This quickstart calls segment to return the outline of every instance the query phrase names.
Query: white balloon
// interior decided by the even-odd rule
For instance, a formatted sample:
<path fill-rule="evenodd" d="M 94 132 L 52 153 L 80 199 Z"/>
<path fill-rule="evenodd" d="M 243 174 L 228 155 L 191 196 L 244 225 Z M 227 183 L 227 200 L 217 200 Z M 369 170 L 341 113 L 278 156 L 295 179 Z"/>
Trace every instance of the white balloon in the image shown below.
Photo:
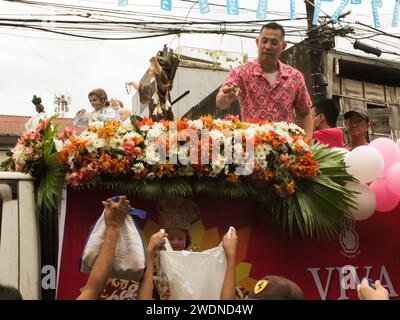
<path fill-rule="evenodd" d="M 353 220 L 358 220 L 356 221 L 364 220 L 368 218 L 375 212 L 376 206 L 376 201 L 375 194 L 370 190 L 368 186 L 364 184 L 354 183 L 350 182 L 346 186 L 348 189 L 359 193 L 355 195 L 355 200 L 356 204 L 354 209 L 351 208 L 350 211 Z"/>
<path fill-rule="evenodd" d="M 380 152 L 374 148 L 369 146 L 361 146 L 354 149 L 346 155 L 344 160 L 347 167 L 347 172 L 352 175 L 358 180 L 362 183 L 369 183 L 377 179 L 382 172 L 384 167 L 384 159 Z"/>

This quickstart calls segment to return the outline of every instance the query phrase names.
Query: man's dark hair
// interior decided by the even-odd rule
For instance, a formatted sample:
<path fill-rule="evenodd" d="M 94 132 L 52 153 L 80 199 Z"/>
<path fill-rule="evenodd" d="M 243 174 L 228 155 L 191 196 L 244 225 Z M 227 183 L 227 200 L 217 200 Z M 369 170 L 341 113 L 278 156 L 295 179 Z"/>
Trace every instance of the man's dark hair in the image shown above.
<path fill-rule="evenodd" d="M 282 39 L 286 38 L 285 37 L 285 31 L 282 25 L 279 24 L 275 22 L 271 22 L 262 26 L 261 30 L 260 31 L 260 35 L 264 29 L 267 29 L 280 30 L 282 35 Z"/>
<path fill-rule="evenodd" d="M 9 286 L 1 285 L 0 283 L 0 300 L 23 300 L 22 296 L 20 292 L 20 291 L 13 287 Z"/>
<path fill-rule="evenodd" d="M 324 114 L 325 117 L 328 124 L 332 127 L 336 127 L 337 120 L 339 115 L 339 109 L 335 101 L 331 99 L 327 99 L 317 102 L 315 105 L 315 109 L 316 115 L 323 114 Z"/>

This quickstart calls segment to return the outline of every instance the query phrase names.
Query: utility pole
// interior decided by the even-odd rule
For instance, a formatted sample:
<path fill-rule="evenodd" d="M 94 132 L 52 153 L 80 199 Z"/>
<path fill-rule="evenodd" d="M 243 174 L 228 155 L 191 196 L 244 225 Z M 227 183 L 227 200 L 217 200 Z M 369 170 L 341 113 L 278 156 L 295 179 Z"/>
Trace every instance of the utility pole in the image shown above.
<path fill-rule="evenodd" d="M 326 88 L 328 84 L 325 76 L 323 73 L 322 67 L 325 51 L 330 49 L 334 44 L 334 40 L 327 34 L 329 33 L 326 27 L 316 28 L 313 24 L 313 19 L 315 7 L 315 0 L 305 0 L 307 19 L 308 32 L 307 45 L 307 53 L 311 61 L 310 68 L 312 84 L 312 90 L 311 95 L 314 102 L 327 98 L 327 92 Z"/>
<path fill-rule="evenodd" d="M 313 19 L 314 9 L 314 4 L 315 4 L 314 0 L 305 0 L 306 10 L 307 17 L 308 31 L 310 31 L 313 27 L 312 23 Z"/>

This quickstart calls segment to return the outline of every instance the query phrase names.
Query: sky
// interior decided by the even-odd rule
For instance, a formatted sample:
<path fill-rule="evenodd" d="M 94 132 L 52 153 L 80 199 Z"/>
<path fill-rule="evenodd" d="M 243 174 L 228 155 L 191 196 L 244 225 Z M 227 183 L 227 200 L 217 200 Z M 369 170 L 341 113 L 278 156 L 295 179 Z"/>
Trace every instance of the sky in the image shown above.
<path fill-rule="evenodd" d="M 70 112 L 66 116 L 73 117 L 78 110 L 83 108 L 90 110 L 87 94 L 94 88 L 104 88 L 110 97 L 115 97 L 123 101 L 127 107 L 131 107 L 131 96 L 126 93 L 124 82 L 132 80 L 139 81 L 148 66 L 148 59 L 166 44 L 174 50 L 179 46 L 185 46 L 247 53 L 251 56 L 257 56 L 256 45 L 253 39 L 242 38 L 225 35 L 209 35 L 185 34 L 180 37 L 172 36 L 138 40 L 111 41 L 80 39 L 38 31 L 28 31 L 23 29 L 0 26 L 0 97 L 1 105 L 0 114 L 19 115 L 33 115 L 35 111 L 31 100 L 34 93 L 41 97 L 47 113 L 54 114 L 54 94 L 66 93 L 71 96 Z M 118 0 L 91 1 L 87 0 L 63 1 L 48 0 L 48 2 L 75 4 L 85 6 L 163 14 L 179 15 L 188 19 L 206 18 L 230 21 L 235 20 L 255 20 L 258 0 L 239 0 L 239 6 L 255 10 L 253 12 L 241 11 L 238 16 L 228 15 L 224 7 L 211 7 L 211 13 L 200 15 L 198 5 L 186 2 L 172 0 L 172 12 L 160 10 L 160 0 L 130 0 L 128 6 L 118 7 Z M 26 17 L 30 15 L 36 18 L 54 12 L 21 4 L 0 1 L 0 17 Z M 352 22 L 359 21 L 369 25 L 373 25 L 370 0 L 364 0 L 362 5 L 349 5 L 344 9 L 353 11 L 345 19 Z M 392 16 L 395 0 L 383 0 L 383 7 L 379 9 L 381 25 L 379 29 L 386 32 L 400 34 L 400 28 L 391 28 Z M 289 18 L 290 0 L 268 0 L 268 19 Z M 321 2 L 321 11 L 331 16 L 342 0 L 334 0 L 330 2 Z M 297 17 L 304 17 L 305 5 L 303 0 L 295 0 Z M 396 45 L 400 53 L 400 40 L 389 38 L 390 46 L 380 45 L 392 51 L 396 50 Z M 346 51 L 352 51 L 351 43 L 344 39 L 338 41 L 338 47 Z M 284 24 L 295 26 L 307 26 L 304 19 Z M 226 5 L 226 0 L 209 0 L 210 3 Z M 382 55 L 384 59 L 396 60 L 400 57 L 393 55 Z M 298 43 L 301 38 L 297 36 L 288 39 Z M 55 14 L 61 12 L 54 10 Z"/>

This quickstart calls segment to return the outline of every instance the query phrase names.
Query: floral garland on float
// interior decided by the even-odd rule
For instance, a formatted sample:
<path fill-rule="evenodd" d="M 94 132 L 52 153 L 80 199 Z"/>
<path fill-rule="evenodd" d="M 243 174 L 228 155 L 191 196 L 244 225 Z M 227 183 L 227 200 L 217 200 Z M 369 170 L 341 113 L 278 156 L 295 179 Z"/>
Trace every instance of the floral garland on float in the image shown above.
<path fill-rule="evenodd" d="M 333 237 L 340 232 L 344 219 L 351 217 L 351 212 L 355 207 L 354 192 L 345 185 L 356 180 L 346 170 L 343 153 L 318 144 L 313 144 L 304 137 L 304 131 L 296 125 L 283 122 L 274 123 L 262 121 L 251 123 L 241 122 L 237 117 L 229 116 L 222 120 L 206 116 L 196 120 L 181 119 L 153 122 L 150 118 L 137 121 L 133 115 L 129 124 L 113 121 L 93 123 L 79 135 L 67 128 L 61 136 L 57 136 L 57 128 L 52 125 L 53 119 L 43 121 L 34 132 L 22 136 L 11 153 L 7 166 L 11 169 L 31 174 L 36 178 L 38 205 L 56 208 L 61 196 L 61 191 L 65 182 L 72 188 L 104 187 L 114 191 L 152 200 L 159 200 L 164 198 L 189 197 L 195 194 L 206 194 L 212 197 L 222 197 L 253 200 L 261 204 L 266 214 L 270 214 L 274 222 L 280 225 L 284 233 L 291 233 L 296 226 L 303 236 Z"/>

